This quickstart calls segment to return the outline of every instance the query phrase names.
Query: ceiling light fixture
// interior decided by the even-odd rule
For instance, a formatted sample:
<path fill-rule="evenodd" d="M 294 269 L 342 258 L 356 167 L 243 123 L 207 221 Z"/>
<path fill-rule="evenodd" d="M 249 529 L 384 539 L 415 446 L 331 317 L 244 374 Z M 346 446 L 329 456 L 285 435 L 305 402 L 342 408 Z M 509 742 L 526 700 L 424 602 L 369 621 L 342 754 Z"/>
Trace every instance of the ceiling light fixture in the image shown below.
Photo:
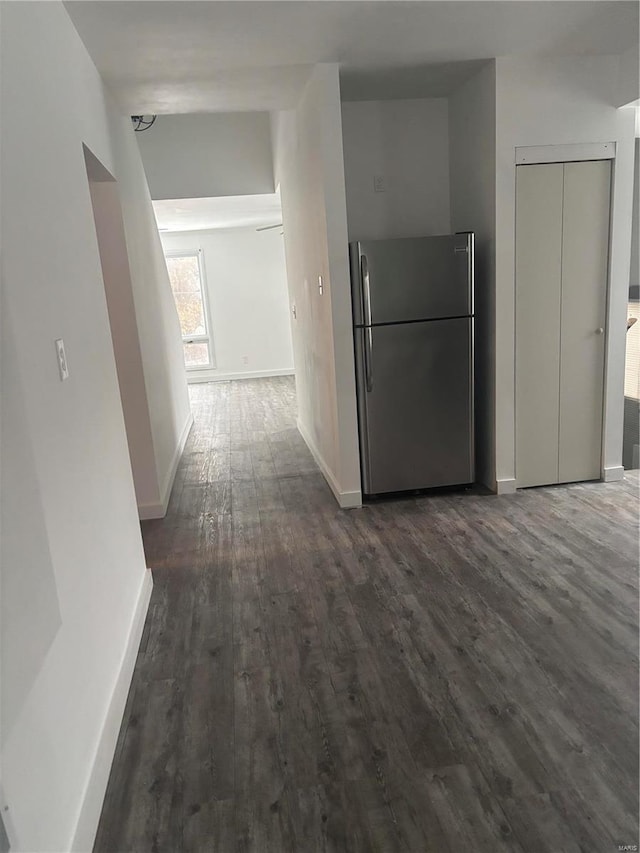
<path fill-rule="evenodd" d="M 155 115 L 146 116 L 142 115 L 135 116 L 131 116 L 131 119 L 134 125 L 134 131 L 141 132 L 148 129 L 155 123 L 157 116 Z"/>

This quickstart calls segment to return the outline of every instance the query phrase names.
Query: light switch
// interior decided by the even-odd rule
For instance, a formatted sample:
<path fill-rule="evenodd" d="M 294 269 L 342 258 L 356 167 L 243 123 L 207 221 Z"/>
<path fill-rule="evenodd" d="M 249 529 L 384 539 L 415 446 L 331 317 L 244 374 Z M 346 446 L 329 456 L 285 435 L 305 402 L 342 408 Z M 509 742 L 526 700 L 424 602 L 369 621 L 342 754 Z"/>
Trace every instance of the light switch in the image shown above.
<path fill-rule="evenodd" d="M 374 188 L 374 192 L 386 192 L 387 188 L 387 183 L 385 177 L 381 175 L 376 175 L 373 180 Z"/>
<path fill-rule="evenodd" d="M 69 373 L 63 339 L 57 339 L 55 342 L 59 372 L 61 381 L 63 381 L 69 378 Z"/>

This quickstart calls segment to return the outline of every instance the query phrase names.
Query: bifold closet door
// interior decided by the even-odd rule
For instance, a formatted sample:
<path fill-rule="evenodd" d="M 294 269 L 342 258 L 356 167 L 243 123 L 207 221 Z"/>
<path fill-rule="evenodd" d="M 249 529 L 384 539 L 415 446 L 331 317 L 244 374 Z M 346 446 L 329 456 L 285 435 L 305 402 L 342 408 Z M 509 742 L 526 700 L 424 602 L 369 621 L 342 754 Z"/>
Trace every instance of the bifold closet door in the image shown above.
<path fill-rule="evenodd" d="M 516 191 L 516 474 L 518 486 L 530 486 L 599 478 L 600 474 L 608 255 L 611 168 L 610 160 L 517 166 Z"/>
<path fill-rule="evenodd" d="M 563 163 L 517 166 L 516 207 L 516 474 L 518 486 L 531 486 L 558 482 L 558 456 L 561 278 L 562 267 Z"/>
<path fill-rule="evenodd" d="M 563 234 L 560 358 L 559 482 L 598 479 L 601 475 L 601 458 L 603 407 L 606 310 L 610 205 L 611 160 L 565 163 L 564 170 Z"/>

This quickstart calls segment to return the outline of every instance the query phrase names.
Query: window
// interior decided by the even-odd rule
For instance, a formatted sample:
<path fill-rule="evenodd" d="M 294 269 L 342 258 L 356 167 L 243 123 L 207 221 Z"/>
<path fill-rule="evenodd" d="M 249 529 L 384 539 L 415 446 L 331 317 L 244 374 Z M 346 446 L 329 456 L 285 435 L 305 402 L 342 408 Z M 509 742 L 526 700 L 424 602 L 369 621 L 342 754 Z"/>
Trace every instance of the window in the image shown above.
<path fill-rule="evenodd" d="M 183 341 L 185 363 L 186 369 L 200 369 L 214 366 L 212 342 L 209 327 L 201 251 L 193 251 L 181 253 L 171 253 L 166 255 L 166 261 L 173 294 L 180 323 Z"/>

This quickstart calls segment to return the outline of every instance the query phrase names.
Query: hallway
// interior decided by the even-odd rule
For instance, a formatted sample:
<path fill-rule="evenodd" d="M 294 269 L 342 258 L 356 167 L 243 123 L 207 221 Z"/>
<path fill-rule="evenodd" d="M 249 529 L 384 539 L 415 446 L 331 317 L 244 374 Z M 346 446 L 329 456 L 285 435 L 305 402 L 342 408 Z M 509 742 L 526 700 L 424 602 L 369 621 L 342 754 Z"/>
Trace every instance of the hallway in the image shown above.
<path fill-rule="evenodd" d="M 131 853 L 373 851 L 526 851 L 530 853 L 602 851 L 637 842 L 637 601 L 637 480 L 537 489 L 502 497 L 454 493 L 382 503 L 351 511 L 340 511 L 295 426 L 295 385 L 292 377 L 190 386 L 195 422 L 177 476 L 166 519 L 144 523 L 145 548 L 155 585 L 95 846 L 97 853 Z"/>

